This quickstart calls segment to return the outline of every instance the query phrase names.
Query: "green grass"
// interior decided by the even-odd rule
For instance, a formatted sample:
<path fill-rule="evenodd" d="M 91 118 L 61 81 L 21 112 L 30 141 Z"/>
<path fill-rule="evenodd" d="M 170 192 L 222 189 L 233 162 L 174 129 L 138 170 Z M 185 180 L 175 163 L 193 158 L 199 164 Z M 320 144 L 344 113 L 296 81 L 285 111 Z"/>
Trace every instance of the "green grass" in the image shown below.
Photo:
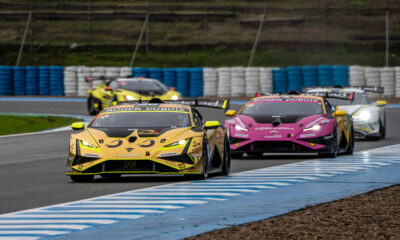
<path fill-rule="evenodd" d="M 34 132 L 66 126 L 74 122 L 80 121 L 79 119 L 71 118 L 60 117 L 48 116 L 41 117 L 37 116 L 20 116 L 0 115 L 0 135 L 5 135 L 23 133 Z"/>

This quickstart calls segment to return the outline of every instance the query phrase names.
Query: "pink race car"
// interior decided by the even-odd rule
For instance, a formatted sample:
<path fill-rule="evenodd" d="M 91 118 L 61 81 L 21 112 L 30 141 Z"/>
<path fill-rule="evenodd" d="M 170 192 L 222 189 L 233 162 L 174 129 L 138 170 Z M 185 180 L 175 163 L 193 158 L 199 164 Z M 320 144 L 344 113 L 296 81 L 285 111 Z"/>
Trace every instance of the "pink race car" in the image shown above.
<path fill-rule="evenodd" d="M 334 112 L 328 101 L 322 97 L 306 95 L 269 95 L 255 98 L 251 100 L 236 114 L 236 111 L 230 110 L 226 112 L 226 116 L 234 118 L 225 120 L 225 125 L 229 134 L 231 152 L 231 156 L 235 158 L 240 158 L 245 153 L 250 156 L 261 156 L 265 153 L 317 153 L 322 156 L 329 157 L 335 157 L 339 153 L 345 153 L 352 154 L 354 150 L 354 138 L 352 118 L 348 115 L 346 111 L 339 110 Z"/>

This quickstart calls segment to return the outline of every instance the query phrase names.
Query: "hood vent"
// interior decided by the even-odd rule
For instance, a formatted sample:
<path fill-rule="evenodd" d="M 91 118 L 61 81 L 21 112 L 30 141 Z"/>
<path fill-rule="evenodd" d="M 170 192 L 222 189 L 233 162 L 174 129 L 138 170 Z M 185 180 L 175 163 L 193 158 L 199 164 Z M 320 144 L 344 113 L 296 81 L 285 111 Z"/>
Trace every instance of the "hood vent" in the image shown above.
<path fill-rule="evenodd" d="M 115 138 L 125 138 L 129 136 L 134 130 L 125 128 L 95 128 L 97 129 L 104 132 L 108 137 Z"/>

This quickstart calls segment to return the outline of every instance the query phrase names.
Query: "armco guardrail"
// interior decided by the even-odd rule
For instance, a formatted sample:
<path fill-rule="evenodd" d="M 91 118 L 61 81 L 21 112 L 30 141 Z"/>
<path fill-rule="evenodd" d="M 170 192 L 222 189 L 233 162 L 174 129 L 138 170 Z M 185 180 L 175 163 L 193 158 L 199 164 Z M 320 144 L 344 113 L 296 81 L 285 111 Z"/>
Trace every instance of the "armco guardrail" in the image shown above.
<path fill-rule="evenodd" d="M 153 78 L 159 80 L 169 87 L 176 87 L 184 97 L 214 96 L 225 97 L 253 96 L 257 92 L 286 92 L 292 90 L 300 91 L 302 87 L 339 85 L 344 86 L 358 86 L 362 85 L 381 86 L 385 87 L 384 96 L 400 96 L 400 67 L 386 67 L 380 68 L 374 67 L 321 65 L 319 66 L 290 66 L 286 68 L 262 67 L 179 68 L 108 67 L 62 66 L 18 67 L 0 66 L 0 96 L 42 95 L 59 96 L 63 95 L 70 96 L 85 96 L 88 89 L 96 87 L 101 81 L 95 81 L 91 83 L 85 83 L 85 77 L 97 77 L 101 76 L 112 77 L 140 76 Z"/>

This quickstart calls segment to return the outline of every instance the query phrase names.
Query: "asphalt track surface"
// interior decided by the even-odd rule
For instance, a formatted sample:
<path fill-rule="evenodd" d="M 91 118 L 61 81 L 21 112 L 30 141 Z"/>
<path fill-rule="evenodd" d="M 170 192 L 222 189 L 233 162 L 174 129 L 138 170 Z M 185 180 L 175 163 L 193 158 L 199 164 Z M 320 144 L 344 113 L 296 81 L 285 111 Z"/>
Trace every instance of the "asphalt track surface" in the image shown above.
<path fill-rule="evenodd" d="M 0 137 L 0 214 L 72 201 L 126 191 L 150 187 L 185 180 L 181 177 L 159 176 L 155 177 L 143 176 L 127 176 L 113 181 L 97 178 L 93 183 L 73 183 L 65 174 L 69 135 L 69 131 L 45 133 L 10 137 Z M 85 103 L 79 102 L 0 102 L 0 112 L 15 113 L 42 113 L 86 115 L 87 111 Z M 232 166 L 232 172 L 236 172 L 285 164 L 316 158 L 312 156 L 293 156 L 265 156 L 259 159 L 233 159 Z M 400 143 L 400 130 L 398 122 L 400 118 L 400 108 L 386 109 L 388 130 L 386 139 L 379 141 L 356 141 L 356 151 L 370 149 Z M 200 109 L 205 120 L 218 120 L 222 123 L 224 119 L 223 111 L 211 109 Z"/>

